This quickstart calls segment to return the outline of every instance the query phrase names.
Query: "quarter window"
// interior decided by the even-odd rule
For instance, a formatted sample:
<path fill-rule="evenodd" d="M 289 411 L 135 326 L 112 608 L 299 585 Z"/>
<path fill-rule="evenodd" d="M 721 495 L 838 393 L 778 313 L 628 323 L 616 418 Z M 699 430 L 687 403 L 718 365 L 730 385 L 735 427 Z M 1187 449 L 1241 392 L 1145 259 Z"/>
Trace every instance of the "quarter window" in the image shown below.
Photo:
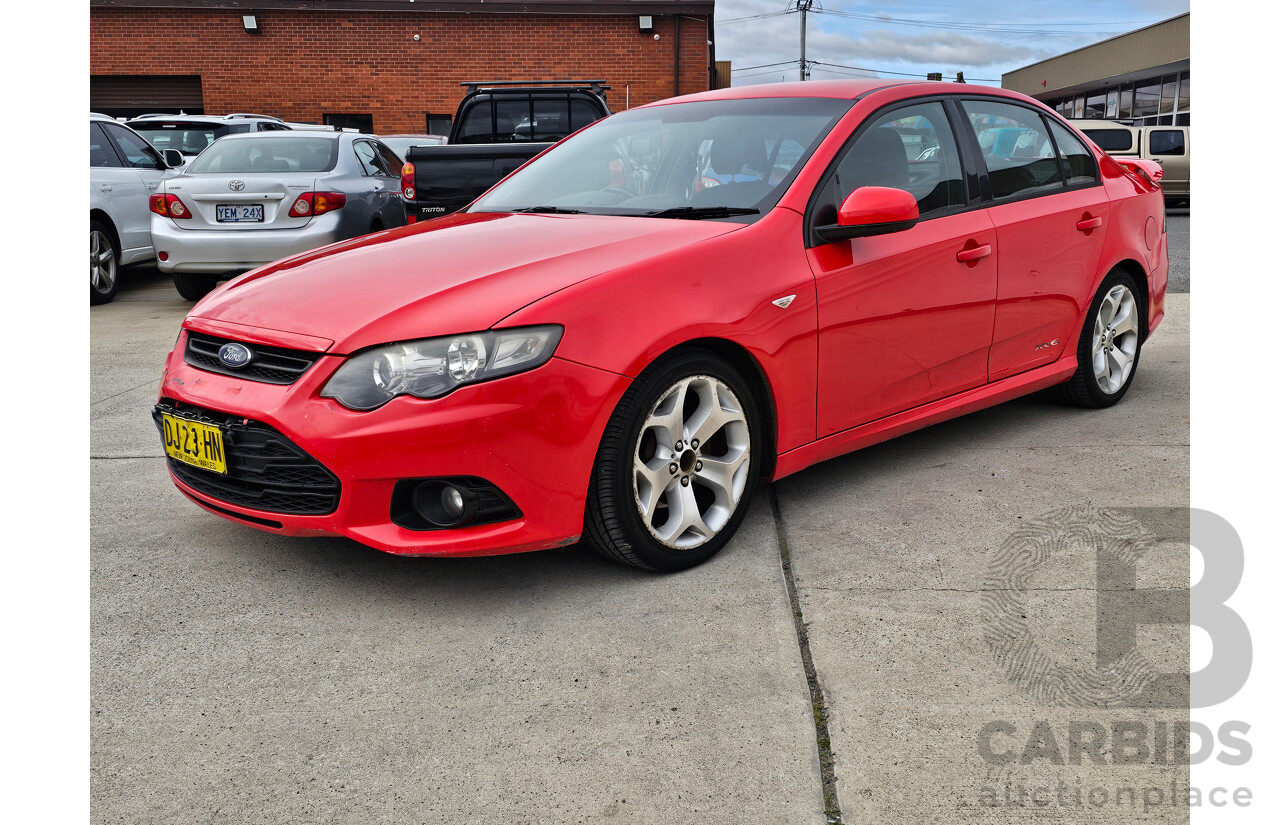
<path fill-rule="evenodd" d="M 1098 179 L 1096 162 L 1092 153 L 1072 134 L 1050 118 L 1050 126 L 1060 157 L 1064 163 L 1067 173 L 1067 186 L 1094 182 Z"/>
<path fill-rule="evenodd" d="M 990 100 L 964 100 L 963 106 L 973 127 L 985 160 L 993 196 L 998 199 L 1058 190 L 1064 186 L 1061 170 L 1043 121 L 1037 112 L 1018 106 Z"/>
<path fill-rule="evenodd" d="M 359 141 L 354 144 L 355 153 L 360 161 L 366 176 L 389 176 L 388 170 L 382 168 L 382 164 L 373 145 L 365 141 Z"/>
<path fill-rule="evenodd" d="M 933 102 L 900 108 L 881 116 L 859 136 L 840 161 L 817 202 L 815 225 L 834 224 L 838 208 L 854 189 L 864 186 L 880 186 L 906 190 L 916 198 L 921 218 L 926 219 L 967 203 L 956 141 L 941 103 Z"/>

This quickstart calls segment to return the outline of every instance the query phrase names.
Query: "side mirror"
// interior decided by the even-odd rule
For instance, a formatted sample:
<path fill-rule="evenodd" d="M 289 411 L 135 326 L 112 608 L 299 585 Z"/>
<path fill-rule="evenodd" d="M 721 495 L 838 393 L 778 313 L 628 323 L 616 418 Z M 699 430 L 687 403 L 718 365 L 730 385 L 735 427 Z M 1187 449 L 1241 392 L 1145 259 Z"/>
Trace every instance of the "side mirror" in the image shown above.
<path fill-rule="evenodd" d="M 863 186 L 854 190 L 839 208 L 837 224 L 817 227 L 814 232 L 824 241 L 829 243 L 854 238 L 887 234 L 907 230 L 914 226 L 919 220 L 919 211 L 915 197 L 904 190 L 889 187 Z"/>
<path fill-rule="evenodd" d="M 166 149 L 163 153 L 164 162 L 170 168 L 179 168 L 185 165 L 186 161 L 184 156 L 181 151 L 174 149 Z"/>

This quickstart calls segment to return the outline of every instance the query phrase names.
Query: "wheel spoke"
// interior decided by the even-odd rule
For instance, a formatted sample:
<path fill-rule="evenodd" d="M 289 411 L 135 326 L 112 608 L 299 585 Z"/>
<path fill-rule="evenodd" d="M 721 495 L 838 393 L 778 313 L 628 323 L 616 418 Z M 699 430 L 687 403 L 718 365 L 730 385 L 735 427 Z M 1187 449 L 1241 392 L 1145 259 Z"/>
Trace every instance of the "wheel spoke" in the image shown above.
<path fill-rule="evenodd" d="M 674 479 L 664 460 L 656 470 L 637 457 L 635 463 L 637 503 L 646 525 L 651 527 L 654 514 L 666 488 Z"/>
<path fill-rule="evenodd" d="M 669 450 L 673 448 L 674 444 L 684 439 L 684 409 L 686 396 L 690 382 L 686 378 L 661 400 L 645 425 L 646 429 L 651 428 L 659 430 L 665 434 L 665 438 L 659 438 L 659 444 Z M 658 409 L 666 412 L 659 413 Z"/>
<path fill-rule="evenodd" d="M 741 449 L 734 458 L 724 458 L 702 457 L 701 462 L 702 468 L 694 473 L 697 479 L 716 494 L 717 501 L 729 506 L 736 502 L 734 491 L 734 477 L 749 457 L 749 450 Z"/>
<path fill-rule="evenodd" d="M 1114 334 L 1117 339 L 1125 334 L 1138 332 L 1138 328 L 1133 308 L 1131 305 L 1127 313 L 1113 323 Z"/>
<path fill-rule="evenodd" d="M 705 523 L 699 509 L 692 485 L 677 487 L 668 498 L 668 502 L 672 509 L 672 516 L 663 530 L 667 535 L 665 540 L 677 544 L 690 531 L 697 533 L 700 540 L 685 543 L 697 545 L 712 537 L 715 533 Z"/>

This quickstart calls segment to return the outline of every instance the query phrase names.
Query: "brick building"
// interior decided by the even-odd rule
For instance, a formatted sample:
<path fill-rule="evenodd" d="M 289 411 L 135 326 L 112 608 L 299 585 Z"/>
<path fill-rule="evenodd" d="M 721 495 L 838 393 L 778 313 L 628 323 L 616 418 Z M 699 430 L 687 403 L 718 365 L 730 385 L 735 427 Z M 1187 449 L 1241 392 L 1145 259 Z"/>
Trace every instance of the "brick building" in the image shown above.
<path fill-rule="evenodd" d="M 714 3 L 667 0 L 608 2 L 485 0 L 434 2 L 427 0 L 91 0 L 90 109 L 115 116 L 155 112 L 209 113 L 254 112 L 279 116 L 288 121 L 356 125 L 380 133 L 442 131 L 463 95 L 462 81 L 581 79 L 605 79 L 612 87 L 608 99 L 614 111 L 672 96 L 706 90 L 714 86 Z"/>

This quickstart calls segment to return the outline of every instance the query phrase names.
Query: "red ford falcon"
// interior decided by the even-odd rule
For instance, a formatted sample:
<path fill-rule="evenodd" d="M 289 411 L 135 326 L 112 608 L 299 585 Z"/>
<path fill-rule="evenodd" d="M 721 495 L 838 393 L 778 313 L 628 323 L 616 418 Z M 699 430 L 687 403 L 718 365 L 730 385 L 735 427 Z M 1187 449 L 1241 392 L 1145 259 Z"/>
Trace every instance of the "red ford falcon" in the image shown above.
<path fill-rule="evenodd" d="M 1100 409 L 1121 400 L 1133 380 L 1143 342 L 1163 317 L 1168 264 L 1158 166 L 1110 158 L 1045 106 L 1013 92 L 967 85 L 868 80 L 756 86 L 675 98 L 602 120 L 548 150 L 456 215 L 303 253 L 242 275 L 195 305 L 168 360 L 155 413 L 175 485 L 198 506 L 241 524 L 285 535 L 340 534 L 393 554 L 429 556 L 493 554 L 563 546 L 582 539 L 615 560 L 667 572 L 702 563 L 731 541 L 759 479 L 778 479 L 822 460 L 1049 386 L 1066 402 Z"/>

